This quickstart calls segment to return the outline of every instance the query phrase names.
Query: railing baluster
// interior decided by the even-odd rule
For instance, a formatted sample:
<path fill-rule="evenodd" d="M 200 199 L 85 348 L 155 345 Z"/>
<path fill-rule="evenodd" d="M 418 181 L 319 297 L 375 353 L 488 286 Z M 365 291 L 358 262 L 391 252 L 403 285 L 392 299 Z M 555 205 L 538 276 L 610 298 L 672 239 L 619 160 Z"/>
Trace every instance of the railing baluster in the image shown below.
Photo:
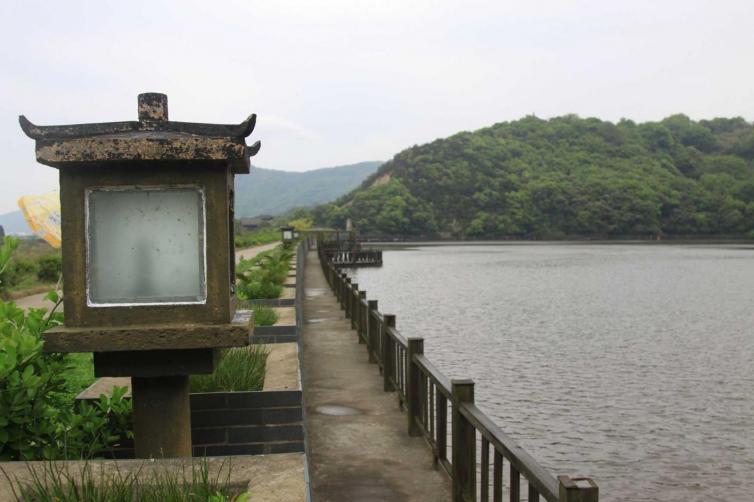
<path fill-rule="evenodd" d="M 481 476 L 481 480 L 480 489 L 481 487 L 480 500 L 483 502 L 489 502 L 489 442 L 486 438 L 482 437 L 481 446 L 481 459 L 480 464 Z"/>
<path fill-rule="evenodd" d="M 510 502 L 520 502 L 520 474 L 516 468 L 511 464 L 510 467 Z"/>
<path fill-rule="evenodd" d="M 503 502 L 503 455 L 495 448 L 494 452 L 493 473 L 493 502 Z"/>
<path fill-rule="evenodd" d="M 528 502 L 539 502 L 539 495 L 535 487 L 530 483 L 529 482 L 528 489 Z"/>
<path fill-rule="evenodd" d="M 437 419 L 437 423 L 435 439 L 437 447 L 436 448 L 436 463 L 447 460 L 447 399 L 445 395 L 438 392 L 437 399 L 437 407 L 436 411 Z"/>
<path fill-rule="evenodd" d="M 436 387 L 428 375 L 427 379 L 427 383 L 429 388 L 429 397 L 428 410 L 427 410 L 429 417 L 428 416 L 429 430 L 428 428 L 429 437 L 434 439 L 436 427 L 435 426 L 435 395 Z M 433 449 L 435 446 L 433 443 Z"/>

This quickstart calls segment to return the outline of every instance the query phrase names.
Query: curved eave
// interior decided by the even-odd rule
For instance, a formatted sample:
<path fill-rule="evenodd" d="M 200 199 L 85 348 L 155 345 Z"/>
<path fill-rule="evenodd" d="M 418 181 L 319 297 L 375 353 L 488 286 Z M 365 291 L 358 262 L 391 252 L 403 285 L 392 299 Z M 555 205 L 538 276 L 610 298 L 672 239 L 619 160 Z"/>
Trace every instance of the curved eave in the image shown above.
<path fill-rule="evenodd" d="M 256 114 L 251 114 L 246 120 L 236 125 L 195 123 L 187 122 L 163 121 L 135 121 L 80 124 L 49 126 L 36 126 L 23 115 L 19 116 L 19 123 L 26 136 L 36 140 L 60 140 L 84 138 L 133 132 L 164 132 L 186 134 L 215 138 L 247 138 L 255 128 L 256 120 Z"/>
<path fill-rule="evenodd" d="M 229 165 L 235 173 L 248 173 L 250 150 L 254 148 L 259 149 L 258 143 L 247 148 L 243 138 L 215 138 L 180 134 L 167 136 L 161 133 L 145 134 L 140 132 L 138 137 L 134 137 L 124 140 L 122 136 L 100 136 L 65 139 L 39 139 L 36 144 L 36 155 L 39 162 L 53 167 L 76 166 L 84 166 L 96 163 L 122 162 L 183 161 L 205 161 L 222 165 Z"/>

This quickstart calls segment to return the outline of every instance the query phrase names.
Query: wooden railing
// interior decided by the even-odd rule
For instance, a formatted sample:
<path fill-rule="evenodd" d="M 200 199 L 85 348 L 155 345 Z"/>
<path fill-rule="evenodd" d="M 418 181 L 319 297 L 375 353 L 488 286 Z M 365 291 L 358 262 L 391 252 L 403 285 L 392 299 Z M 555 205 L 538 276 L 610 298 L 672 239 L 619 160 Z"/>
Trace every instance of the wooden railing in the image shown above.
<path fill-rule="evenodd" d="M 524 487 L 528 502 L 598 502 L 598 487 L 590 478 L 563 476 L 554 477 L 502 430 L 474 404 L 474 381 L 448 379 L 424 355 L 424 338 L 405 337 L 396 329 L 396 316 L 379 313 L 377 300 L 367 300 L 365 291 L 361 291 L 331 258 L 333 254 L 318 247 L 322 269 L 328 283 L 357 334 L 359 343 L 365 344 L 370 363 L 377 364 L 382 375 L 384 391 L 396 391 L 400 408 L 406 411 L 408 435 L 425 437 L 432 450 L 435 465 L 445 471 L 451 478 L 454 502 L 501 502 L 505 494 L 510 502 L 521 502 Z"/>
<path fill-rule="evenodd" d="M 382 266 L 382 250 L 329 250 L 325 252 L 327 256 L 327 260 L 331 262 L 336 266 L 345 267 Z"/>

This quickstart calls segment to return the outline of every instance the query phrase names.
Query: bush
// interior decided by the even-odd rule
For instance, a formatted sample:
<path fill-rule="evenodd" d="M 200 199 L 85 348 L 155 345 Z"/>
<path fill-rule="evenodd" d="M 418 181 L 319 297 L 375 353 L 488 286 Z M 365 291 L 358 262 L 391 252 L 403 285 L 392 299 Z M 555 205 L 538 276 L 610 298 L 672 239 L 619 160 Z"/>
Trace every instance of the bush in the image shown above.
<path fill-rule="evenodd" d="M 112 397 L 103 396 L 93 405 L 82 403 L 71 405 L 76 389 L 72 391 L 69 375 L 76 365 L 71 357 L 61 354 L 43 353 L 42 333 L 49 328 L 61 324 L 64 316 L 56 311 L 63 300 L 53 291 L 46 297 L 56 305 L 49 313 L 44 309 L 30 309 L 28 313 L 11 302 L 0 301 L 0 460 L 27 460 L 73 458 L 87 458 L 110 446 L 120 437 L 129 435 L 130 402 L 123 399 L 125 389 L 115 389 Z M 9 238 L 0 250 L 0 278 L 7 272 L 13 251 L 19 242 Z"/>
<path fill-rule="evenodd" d="M 278 320 L 278 316 L 274 309 L 271 307 L 263 305 L 253 305 L 254 318 L 254 322 L 255 326 L 269 326 L 274 325 L 277 320 Z"/>
<path fill-rule="evenodd" d="M 130 415 L 130 401 L 124 400 L 125 388 L 114 390 L 112 397 L 103 396 L 93 405 L 82 403 L 72 407 L 73 396 L 67 377 L 73 365 L 65 354 L 44 354 L 41 334 L 50 327 L 61 323 L 62 315 L 52 310 L 48 315 L 45 309 L 32 309 L 27 313 L 10 302 L 0 302 L 0 460 L 72 459 L 87 458 L 109 447 L 122 436 L 128 435 Z M 47 297 L 58 306 L 61 301 L 54 292 Z"/>
<path fill-rule="evenodd" d="M 237 290 L 239 298 L 247 300 L 262 299 L 278 298 L 282 292 L 283 287 L 275 282 L 271 274 L 263 269 L 253 269 L 238 275 L 239 281 Z"/>
<path fill-rule="evenodd" d="M 36 270 L 37 276 L 41 281 L 48 282 L 57 282 L 62 272 L 62 257 L 59 255 L 50 255 L 42 257 L 38 260 Z"/>

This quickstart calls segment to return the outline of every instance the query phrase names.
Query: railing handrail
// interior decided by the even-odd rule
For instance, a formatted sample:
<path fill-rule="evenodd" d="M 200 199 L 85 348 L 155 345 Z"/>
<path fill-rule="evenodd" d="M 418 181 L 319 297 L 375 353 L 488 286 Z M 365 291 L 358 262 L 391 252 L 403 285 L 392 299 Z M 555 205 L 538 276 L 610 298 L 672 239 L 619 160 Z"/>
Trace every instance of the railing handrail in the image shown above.
<path fill-rule="evenodd" d="M 390 327 L 386 327 L 386 333 L 405 349 L 408 345 L 408 341 L 406 337 L 404 337 L 396 328 Z"/>
<path fill-rule="evenodd" d="M 536 488 L 540 495 L 550 502 L 558 502 L 558 480 L 546 470 L 512 438 L 501 430 L 492 420 L 473 403 L 460 403 L 460 412 L 495 448 L 499 450 L 508 461 Z"/>
<path fill-rule="evenodd" d="M 415 355 L 414 360 L 425 375 L 433 381 L 445 396 L 445 397 L 452 400 L 451 393 L 451 380 L 439 371 L 429 360 L 425 355 Z"/>

